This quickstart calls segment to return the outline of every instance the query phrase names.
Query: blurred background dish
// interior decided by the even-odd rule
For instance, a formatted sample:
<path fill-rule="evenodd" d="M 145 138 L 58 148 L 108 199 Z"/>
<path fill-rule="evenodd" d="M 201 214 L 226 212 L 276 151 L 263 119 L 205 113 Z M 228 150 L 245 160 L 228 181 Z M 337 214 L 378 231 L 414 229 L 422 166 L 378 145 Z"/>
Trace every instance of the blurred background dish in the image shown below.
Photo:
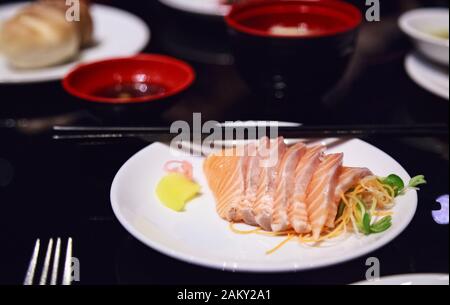
<path fill-rule="evenodd" d="M 355 51 L 358 30 L 362 20 L 362 14 L 358 8 L 343 1 L 272 1 L 251 0 L 233 5 L 231 12 L 225 17 L 228 25 L 237 67 L 243 77 L 254 91 L 264 97 L 273 100 L 293 100 L 297 103 L 300 98 L 304 100 L 311 96 L 320 97 L 326 94 L 342 76 Z M 311 103 L 304 103 L 298 106 L 305 108 L 312 107 Z"/>
<path fill-rule="evenodd" d="M 17 69 L 12 67 L 4 57 L 0 55 L 0 83 L 28 83 L 57 80 L 62 78 L 66 73 L 78 63 L 91 61 L 114 57 L 128 56 L 136 54 L 146 47 L 150 38 L 150 31 L 146 24 L 139 18 L 134 15 L 116 8 L 97 4 L 93 4 L 91 9 L 94 31 L 93 42 L 91 46 L 82 50 L 76 59 L 71 62 L 65 64 L 31 70 Z M 2 22 L 9 19 L 15 15 L 27 4 L 25 3 L 9 4 L 0 6 L 0 27 Z"/>
<path fill-rule="evenodd" d="M 413 41 L 417 49 L 431 60 L 437 63 L 449 66 L 449 12 L 448 8 L 428 8 L 426 9 L 418 9 L 410 11 L 402 15 L 399 20 L 399 24 L 402 31 L 408 35 Z"/>
<path fill-rule="evenodd" d="M 227 14 L 230 8 L 230 6 L 226 4 L 227 0 L 187 0 L 189 1 L 183 0 L 158 0 L 162 3 L 174 9 L 190 13 L 211 16 L 223 16 Z"/>
<path fill-rule="evenodd" d="M 426 90 L 436 95 L 445 99 L 449 100 L 449 73 L 448 68 L 439 65 L 429 61 L 421 55 L 417 53 L 411 53 L 406 57 L 405 64 L 406 70 L 409 76 L 420 86 Z"/>

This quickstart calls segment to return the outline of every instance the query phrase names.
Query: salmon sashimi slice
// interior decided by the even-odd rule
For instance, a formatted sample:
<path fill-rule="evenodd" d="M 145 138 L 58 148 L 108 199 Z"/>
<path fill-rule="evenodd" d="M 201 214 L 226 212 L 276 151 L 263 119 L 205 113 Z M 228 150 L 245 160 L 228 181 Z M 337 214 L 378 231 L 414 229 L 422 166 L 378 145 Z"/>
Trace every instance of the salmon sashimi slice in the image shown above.
<path fill-rule="evenodd" d="M 288 213 L 291 226 L 299 234 L 311 232 L 311 227 L 309 223 L 306 202 L 307 190 L 310 183 L 315 172 L 322 160 L 326 147 L 321 145 L 309 148 L 308 148 L 304 156 L 300 160 L 296 168 L 295 172 L 292 203 L 289 207 Z"/>
<path fill-rule="evenodd" d="M 258 145 L 259 144 L 253 143 L 247 146 L 244 164 L 244 184 L 245 192 L 244 197 L 241 203 L 240 213 L 244 222 L 250 225 L 257 225 L 257 224 L 253 210 L 256 200 L 259 180 L 261 173 L 262 168 L 260 163 L 261 159 L 259 156 Z"/>
<path fill-rule="evenodd" d="M 341 195 L 345 193 L 360 182 L 364 178 L 368 176 L 372 176 L 373 174 L 369 169 L 365 168 L 360 168 L 342 167 L 339 174 L 338 182 L 335 193 L 334 201 L 330 208 L 326 226 L 330 228 L 335 228 L 335 222 L 338 211 L 340 200 L 341 202 Z"/>
<path fill-rule="evenodd" d="M 228 221 L 233 222 L 238 222 L 242 220 L 239 211 L 245 190 L 243 168 L 245 159 L 239 156 L 236 149 L 229 149 L 216 154 L 210 155 L 205 161 L 203 167 L 206 178 L 216 200 L 216 208 L 219 216 Z"/>
<path fill-rule="evenodd" d="M 269 140 L 268 137 L 261 139 L 258 150 L 261 157 L 261 163 L 260 161 L 261 171 L 258 181 L 258 187 L 256 201 L 254 206 L 253 213 L 255 216 L 256 223 L 263 229 L 267 231 L 271 231 L 271 226 L 273 211 L 274 200 L 276 189 L 276 183 L 280 165 L 287 148 L 283 138 L 279 138 L 274 140 Z"/>
<path fill-rule="evenodd" d="M 327 221 L 331 205 L 333 205 L 339 176 L 339 172 L 343 163 L 343 154 L 333 154 L 325 157 L 323 161 L 322 161 L 314 174 L 310 184 L 309 183 L 307 194 L 307 208 L 309 220 L 311 224 L 313 238 L 318 240 L 323 229 Z"/>
<path fill-rule="evenodd" d="M 289 208 L 292 203 L 295 181 L 295 172 L 296 168 L 306 151 L 306 145 L 302 143 L 299 143 L 288 149 L 284 156 L 280 166 L 280 171 L 277 178 L 274 202 L 274 208 L 271 227 L 273 232 L 280 232 L 288 230 L 291 227 L 288 215 Z"/>

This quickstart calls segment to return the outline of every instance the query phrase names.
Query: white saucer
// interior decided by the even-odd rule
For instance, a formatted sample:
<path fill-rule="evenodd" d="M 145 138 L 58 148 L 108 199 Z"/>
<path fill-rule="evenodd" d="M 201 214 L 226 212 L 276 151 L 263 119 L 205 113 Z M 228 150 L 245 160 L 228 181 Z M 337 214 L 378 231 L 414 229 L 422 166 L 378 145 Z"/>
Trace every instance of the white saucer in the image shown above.
<path fill-rule="evenodd" d="M 445 99 L 449 100 L 449 73 L 448 68 L 443 67 L 433 63 L 424 58 L 416 53 L 412 53 L 406 57 L 405 64 L 406 70 L 409 76 L 420 86 L 426 90 L 436 95 Z"/>

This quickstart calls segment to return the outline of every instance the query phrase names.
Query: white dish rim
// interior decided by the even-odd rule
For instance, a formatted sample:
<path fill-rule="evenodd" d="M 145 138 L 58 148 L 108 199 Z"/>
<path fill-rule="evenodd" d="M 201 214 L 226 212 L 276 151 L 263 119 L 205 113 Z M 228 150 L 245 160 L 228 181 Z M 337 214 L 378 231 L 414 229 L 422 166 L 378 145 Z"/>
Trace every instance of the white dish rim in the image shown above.
<path fill-rule="evenodd" d="M 189 1 L 179 0 L 158 0 L 164 5 L 173 9 L 193 14 L 197 15 L 215 17 L 223 17 L 227 14 L 230 9 L 230 6 L 226 4 L 221 4 L 216 0 L 218 3 L 203 3 L 201 7 L 200 5 L 184 4 Z"/>
<path fill-rule="evenodd" d="M 447 281 L 449 280 L 449 276 L 448 274 L 444 274 L 422 273 L 418 273 L 416 274 L 404 274 L 394 275 L 382 277 L 378 280 L 373 282 L 366 281 L 362 281 L 352 284 L 353 285 L 360 285 L 364 286 L 371 285 L 386 285 L 388 284 L 383 284 L 383 282 L 388 281 L 399 281 L 397 282 L 405 281 L 409 279 L 410 283 L 415 278 L 420 278 L 418 277 L 424 278 L 424 277 L 431 280 Z M 402 284 L 389 284 L 392 285 L 401 285 L 405 283 L 400 283 Z"/>

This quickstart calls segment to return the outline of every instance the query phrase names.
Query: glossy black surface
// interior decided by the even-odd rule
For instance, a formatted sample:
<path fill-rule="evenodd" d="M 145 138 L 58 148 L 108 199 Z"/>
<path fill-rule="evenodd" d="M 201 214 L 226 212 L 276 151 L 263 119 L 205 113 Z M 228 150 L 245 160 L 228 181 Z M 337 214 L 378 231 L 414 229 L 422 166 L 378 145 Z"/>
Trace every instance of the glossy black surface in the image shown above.
<path fill-rule="evenodd" d="M 137 142 L 82 145 L 54 142 L 45 128 L 56 122 L 60 124 L 106 124 L 109 120 L 86 111 L 86 105 L 73 100 L 66 95 L 58 82 L 29 85 L 0 85 L 0 118 L 28 118 L 28 128 L 16 129 L 0 128 L 0 283 L 17 284 L 22 283 L 36 238 L 63 237 L 71 236 L 74 240 L 74 255 L 80 259 L 82 284 L 346 284 L 364 279 L 366 256 L 338 266 L 318 270 L 288 274 L 262 275 L 220 272 L 186 264 L 162 255 L 143 245 L 127 233 L 117 221 L 110 207 L 109 196 L 110 185 L 117 170 L 133 154 L 147 144 Z M 141 1 L 103 1 L 129 10 L 143 17 L 152 28 L 152 40 L 146 51 L 167 54 L 187 60 L 195 67 L 198 78 L 193 88 L 172 108 L 158 119 L 149 118 L 144 124 L 158 125 L 180 119 L 190 120 L 193 112 L 202 112 L 203 118 L 216 120 L 277 119 L 300 121 L 312 124 L 401 123 L 448 122 L 448 101 L 442 100 L 420 89 L 406 75 L 403 66 L 404 57 L 412 48 L 396 26 L 396 18 L 402 10 L 414 6 L 409 0 L 384 5 L 382 22 L 363 25 L 355 57 L 348 74 L 343 78 L 339 88 L 323 101 L 303 101 L 317 103 L 322 110 L 311 113 L 293 111 L 286 105 L 266 104 L 248 89 L 231 62 L 225 27 L 221 21 L 181 14 L 153 2 L 143 5 Z M 448 226 L 436 225 L 431 216 L 431 211 L 439 207 L 435 200 L 441 195 L 449 193 L 448 139 L 369 139 L 369 141 L 395 158 L 412 174 L 425 174 L 430 182 L 419 194 L 419 208 L 413 221 L 403 234 L 390 244 L 370 255 L 380 259 L 382 275 L 413 273 L 448 273 Z M 130 118 L 122 118 L 123 125 L 136 123 Z"/>

